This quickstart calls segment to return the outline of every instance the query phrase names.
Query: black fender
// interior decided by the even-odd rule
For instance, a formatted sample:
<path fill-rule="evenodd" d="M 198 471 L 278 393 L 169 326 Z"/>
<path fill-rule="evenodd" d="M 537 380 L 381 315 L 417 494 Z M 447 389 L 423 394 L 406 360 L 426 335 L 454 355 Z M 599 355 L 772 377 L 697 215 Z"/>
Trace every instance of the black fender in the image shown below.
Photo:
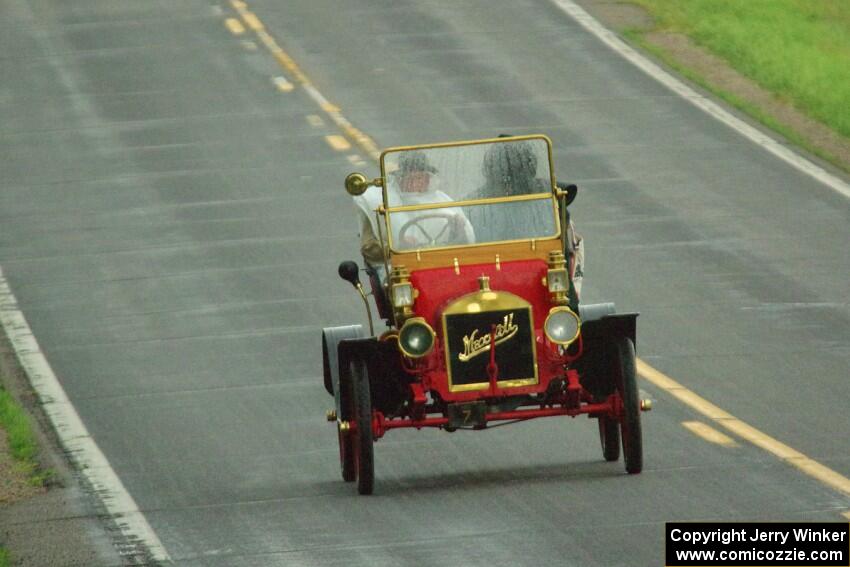
<path fill-rule="evenodd" d="M 617 314 L 615 303 L 599 303 L 601 304 L 580 305 L 579 310 L 579 316 L 581 320 L 581 330 L 582 340 L 595 340 L 601 337 L 611 339 L 624 336 L 630 338 L 636 346 L 636 320 L 639 315 L 638 313 L 629 313 Z"/>
<path fill-rule="evenodd" d="M 338 356 L 338 346 L 341 341 L 366 337 L 362 325 L 350 325 L 337 327 L 323 328 L 322 334 L 323 376 L 324 385 L 327 392 L 335 398 L 337 412 L 339 416 L 340 400 L 339 396 L 340 368 Z"/>
<path fill-rule="evenodd" d="M 358 357 L 368 361 L 374 346 L 378 341 L 376 337 L 367 337 L 362 336 L 343 338 L 336 343 L 337 362 L 332 384 L 338 418 L 345 421 L 352 420 L 353 416 L 348 414 L 352 405 L 350 398 L 352 394 L 352 379 L 350 371 L 350 362 L 353 358 Z"/>
<path fill-rule="evenodd" d="M 582 355 L 574 364 L 580 375 L 583 386 L 597 398 L 604 398 L 614 391 L 612 365 L 618 360 L 616 346 L 617 338 L 628 337 L 636 346 L 636 320 L 639 313 L 626 313 L 618 314 L 613 303 L 604 303 L 580 306 L 582 350 Z"/>
<path fill-rule="evenodd" d="M 355 357 L 366 362 L 372 407 L 386 415 L 395 415 L 401 408 L 409 397 L 411 376 L 403 368 L 397 342 L 393 340 L 381 341 L 374 337 L 343 339 L 338 345 L 339 382 L 337 387 L 340 395 L 335 397 L 339 400 L 338 415 L 344 415 L 346 411 L 340 411 L 346 404 L 348 394 L 351 390 L 350 373 L 350 361 Z"/>

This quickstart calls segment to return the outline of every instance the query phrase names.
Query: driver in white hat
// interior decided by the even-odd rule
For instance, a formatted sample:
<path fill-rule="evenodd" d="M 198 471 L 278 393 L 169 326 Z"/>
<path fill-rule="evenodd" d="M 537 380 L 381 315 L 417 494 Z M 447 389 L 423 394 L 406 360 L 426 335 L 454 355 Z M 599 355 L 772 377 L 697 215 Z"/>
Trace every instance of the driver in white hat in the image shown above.
<path fill-rule="evenodd" d="M 399 250 L 472 243 L 475 239 L 472 226 L 459 208 L 442 209 L 392 213 L 393 246 Z M 452 202 L 451 198 L 443 192 L 434 188 L 432 178 L 439 172 L 429 161 L 423 150 L 404 151 L 399 157 L 397 169 L 388 175 L 387 193 L 389 206 L 416 205 L 447 202 Z M 383 196 L 381 187 L 370 187 L 365 193 L 353 198 L 357 206 L 360 224 L 361 252 L 367 265 L 378 274 L 382 282 L 385 280 L 383 247 L 377 235 L 381 233 L 386 241 L 386 227 L 382 224 L 379 233 L 374 211 L 382 204 Z"/>

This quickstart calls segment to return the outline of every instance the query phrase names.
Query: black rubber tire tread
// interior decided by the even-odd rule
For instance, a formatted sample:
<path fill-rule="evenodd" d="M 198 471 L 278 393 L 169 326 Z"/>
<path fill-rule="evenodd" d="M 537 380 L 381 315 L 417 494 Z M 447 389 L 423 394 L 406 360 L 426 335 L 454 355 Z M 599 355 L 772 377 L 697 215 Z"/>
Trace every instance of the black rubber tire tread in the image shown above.
<path fill-rule="evenodd" d="M 598 423 L 600 438 L 604 459 L 609 462 L 613 462 L 618 460 L 620 456 L 620 430 L 618 422 L 614 419 L 601 415 L 598 419 Z"/>
<path fill-rule="evenodd" d="M 330 395 L 334 396 L 330 366 L 330 363 L 328 351 L 327 340 L 323 333 L 322 339 L 323 373 L 323 383 L 326 390 Z"/>
<path fill-rule="evenodd" d="M 618 388 L 623 398 L 624 410 L 624 416 L 621 425 L 621 437 L 626 471 L 630 474 L 637 474 L 642 471 L 643 459 L 640 403 L 636 375 L 635 349 L 632 340 L 626 337 L 619 337 L 616 343 L 620 365 L 620 371 L 617 382 Z"/>
<path fill-rule="evenodd" d="M 338 440 L 340 448 L 340 465 L 342 478 L 346 482 L 353 482 L 356 478 L 354 451 L 354 447 L 351 432 L 342 433 L 339 429 L 339 424 L 337 424 L 338 434 Z"/>
<path fill-rule="evenodd" d="M 351 380 L 353 389 L 354 415 L 356 426 L 354 446 L 357 453 L 356 464 L 356 472 L 358 493 L 362 495 L 372 494 L 374 487 L 374 461 L 370 388 L 368 372 L 365 362 L 359 359 L 354 359 L 351 363 Z"/>

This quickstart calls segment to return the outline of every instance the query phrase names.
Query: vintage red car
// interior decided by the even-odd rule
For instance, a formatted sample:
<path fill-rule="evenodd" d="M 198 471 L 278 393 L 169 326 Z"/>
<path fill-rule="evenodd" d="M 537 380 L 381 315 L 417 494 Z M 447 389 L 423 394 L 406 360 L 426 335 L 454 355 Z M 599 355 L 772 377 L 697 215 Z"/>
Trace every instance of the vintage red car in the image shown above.
<path fill-rule="evenodd" d="M 360 325 L 324 328 L 322 338 L 325 387 L 336 403 L 327 418 L 337 425 L 342 478 L 356 482 L 360 494 L 371 494 L 374 486 L 374 443 L 394 428 L 439 428 L 449 431 L 486 429 L 489 423 L 585 414 L 598 421 L 604 459 L 619 460 L 621 439 L 626 471 L 639 474 L 643 466 L 640 412 L 650 408 L 650 401 L 639 399 L 635 373 L 636 314 L 616 314 L 612 304 L 581 305 L 576 287 L 575 252 L 568 238 L 569 205 L 576 192 L 575 186 L 558 186 L 553 175 L 551 143 L 546 136 L 536 135 L 392 148 L 381 153 L 379 178 L 368 179 L 361 174 L 349 174 L 345 186 L 362 210 L 363 250 L 376 308 L 388 329 L 376 334 L 356 262 L 342 262 L 339 274 L 357 288 L 368 309 L 369 330 Z"/>

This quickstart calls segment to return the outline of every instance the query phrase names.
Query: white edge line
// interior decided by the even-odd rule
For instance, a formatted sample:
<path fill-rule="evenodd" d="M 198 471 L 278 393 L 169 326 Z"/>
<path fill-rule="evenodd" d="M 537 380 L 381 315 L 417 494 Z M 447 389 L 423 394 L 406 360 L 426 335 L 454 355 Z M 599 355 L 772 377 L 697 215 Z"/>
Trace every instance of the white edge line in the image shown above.
<path fill-rule="evenodd" d="M 605 27 L 583 9 L 571 0 L 552 0 L 555 5 L 617 53 L 656 80 L 692 104 L 799 170 L 824 184 L 845 197 L 850 198 L 850 186 L 841 179 L 801 156 L 767 135 L 734 116 L 717 104 L 706 98 L 636 51 L 619 38 L 615 33 Z"/>
<path fill-rule="evenodd" d="M 158 561 L 171 561 L 169 555 L 133 499 L 88 431 L 49 364 L 18 305 L 18 304 L 0 267 L 0 321 L 24 370 L 59 438 L 60 442 L 75 466 L 91 485 L 95 493 L 128 541 L 142 543 L 153 558 Z"/>

